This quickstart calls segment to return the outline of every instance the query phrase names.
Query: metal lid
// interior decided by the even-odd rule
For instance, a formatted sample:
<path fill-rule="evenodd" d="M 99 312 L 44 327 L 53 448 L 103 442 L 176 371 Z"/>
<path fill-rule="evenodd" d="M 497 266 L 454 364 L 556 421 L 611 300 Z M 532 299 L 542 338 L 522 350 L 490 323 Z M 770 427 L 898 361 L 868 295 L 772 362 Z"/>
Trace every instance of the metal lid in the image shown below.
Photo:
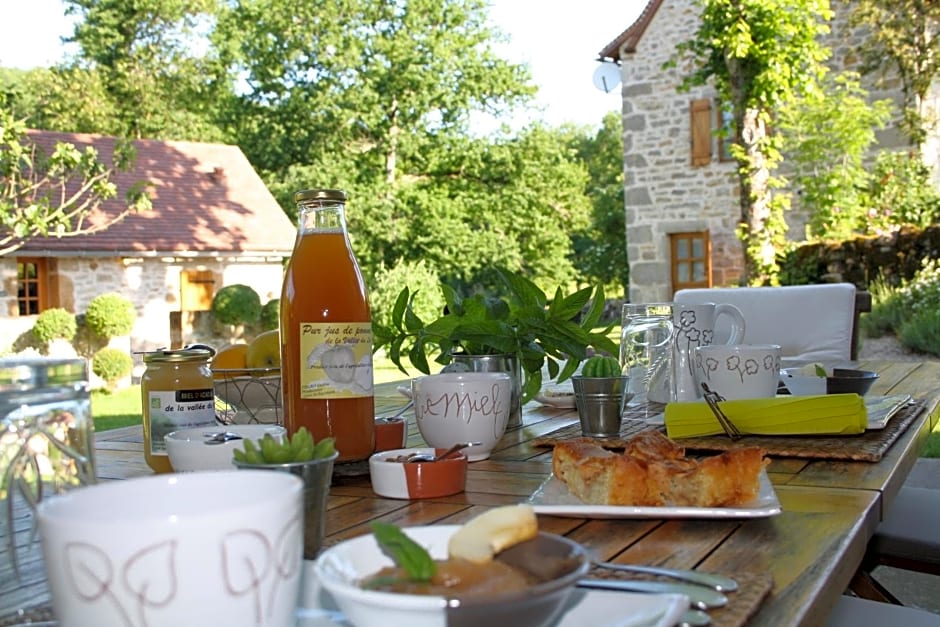
<path fill-rule="evenodd" d="M 330 201 L 345 202 L 347 198 L 346 194 L 343 190 L 335 189 L 311 189 L 295 192 L 294 197 L 295 203 L 314 201 Z"/>
<path fill-rule="evenodd" d="M 171 362 L 206 361 L 215 355 L 215 350 L 207 345 L 190 345 L 180 349 L 160 350 L 144 353 L 143 358 L 144 363 L 158 362 L 162 363 Z"/>
<path fill-rule="evenodd" d="M 36 357 L 26 358 L 8 358 L 0 359 L 0 391 L 40 389 L 52 386 L 60 386 L 86 382 L 88 378 L 87 371 L 87 363 L 84 359 Z"/>

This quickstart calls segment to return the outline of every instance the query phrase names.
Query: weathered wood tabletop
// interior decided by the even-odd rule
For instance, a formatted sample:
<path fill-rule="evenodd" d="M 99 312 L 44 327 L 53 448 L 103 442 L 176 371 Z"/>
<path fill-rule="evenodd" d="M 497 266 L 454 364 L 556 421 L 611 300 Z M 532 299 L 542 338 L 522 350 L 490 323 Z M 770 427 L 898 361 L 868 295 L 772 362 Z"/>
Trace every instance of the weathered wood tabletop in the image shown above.
<path fill-rule="evenodd" d="M 540 516 L 540 527 L 583 543 L 603 559 L 714 571 L 737 576 L 742 582 L 772 579 L 772 587 L 747 625 L 820 625 L 849 582 L 864 553 L 865 546 L 922 449 L 927 435 L 940 418 L 940 364 L 936 363 L 864 362 L 859 366 L 879 371 L 880 376 L 870 395 L 908 393 L 924 401 L 925 408 L 878 463 L 774 458 L 767 469 L 783 511 L 777 516 L 755 519 L 605 520 Z M 327 545 L 366 532 L 370 520 L 381 519 L 401 525 L 460 523 L 491 506 L 525 501 L 551 473 L 551 449 L 532 446 L 533 439 L 578 422 L 576 410 L 548 408 L 533 402 L 525 405 L 522 426 L 508 431 L 490 458 L 471 465 L 465 492 L 445 498 L 417 501 L 380 498 L 372 492 L 368 476 L 335 476 L 328 507 Z M 98 433 L 96 450 L 99 479 L 119 480 L 151 474 L 143 459 L 140 426 Z M 0 561 L 0 624 L 8 624 L 15 607 L 41 607 L 49 604 L 38 550 L 30 550 L 22 564 L 23 580 L 16 582 L 3 555 Z M 392 384 L 376 387 L 376 413 L 389 413 L 406 402 Z M 17 545 L 27 545 L 30 521 L 24 512 L 17 525 Z M 424 445 L 411 419 L 408 445 Z M 717 624 L 740 624 L 719 612 L 713 615 Z M 115 515 L 119 517 L 121 504 L 115 503 Z"/>

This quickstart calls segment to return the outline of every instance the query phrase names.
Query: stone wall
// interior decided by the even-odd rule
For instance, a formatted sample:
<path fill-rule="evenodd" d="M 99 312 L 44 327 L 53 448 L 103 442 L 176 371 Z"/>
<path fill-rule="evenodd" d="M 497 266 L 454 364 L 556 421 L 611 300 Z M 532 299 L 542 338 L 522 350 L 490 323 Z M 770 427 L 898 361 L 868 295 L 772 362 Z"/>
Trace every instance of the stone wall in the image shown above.
<path fill-rule="evenodd" d="M 735 163 L 718 159 L 718 142 L 714 139 L 711 162 L 701 166 L 691 166 L 690 102 L 704 97 L 712 100 L 713 129 L 717 123 L 715 90 L 707 86 L 678 94 L 677 87 L 688 68 L 663 69 L 663 64 L 673 56 L 676 44 L 691 39 L 698 26 L 698 10 L 692 0 L 667 0 L 662 3 L 638 43 L 636 52 L 622 55 L 622 74 L 625 208 L 630 275 L 629 300 L 639 302 L 671 300 L 669 233 L 709 230 L 712 248 L 712 278 L 714 286 L 736 285 L 743 269 L 743 249 L 734 233 L 740 214 Z M 833 6 L 842 10 L 832 22 L 832 34 L 825 42 L 834 50 L 830 65 L 837 69 L 857 69 L 861 61 L 857 53 L 865 33 L 848 31 L 844 5 Z M 804 241 L 807 216 L 799 207 L 798 194 L 794 194 L 794 209 L 787 214 L 788 236 L 792 241 Z M 874 77 L 862 80 L 874 99 L 890 97 L 899 102 L 899 82 L 889 77 L 876 83 Z M 904 146 L 905 140 L 896 129 L 896 125 L 878 134 L 879 148 Z"/>
<path fill-rule="evenodd" d="M 679 69 L 663 70 L 662 65 L 670 59 L 678 42 L 692 38 L 698 21 L 698 10 L 687 0 L 663 2 L 637 46 L 637 51 L 622 59 L 624 145 L 625 149 L 624 175 L 628 258 L 630 262 L 629 300 L 634 302 L 671 300 L 669 233 L 707 230 L 711 232 L 713 276 L 723 281 L 736 279 L 734 267 L 739 267 L 740 245 L 733 237 L 737 214 L 735 168 L 734 163 L 713 161 L 706 166 L 692 166 L 690 147 L 690 102 L 700 98 L 714 98 L 715 90 L 706 87 L 679 94 L 677 88 L 683 75 Z"/>
<path fill-rule="evenodd" d="M 212 271 L 216 288 L 237 283 L 249 285 L 258 293 L 263 303 L 280 296 L 283 272 L 281 263 L 276 260 L 225 258 L 204 259 L 166 258 L 107 258 L 69 257 L 56 259 L 53 283 L 56 291 L 53 300 L 60 306 L 76 314 L 84 313 L 92 299 L 101 294 L 114 292 L 124 296 L 134 303 L 138 317 L 130 338 L 131 351 L 143 351 L 171 345 L 170 324 L 171 312 L 180 312 L 180 277 L 183 270 Z M 0 257 L 0 281 L 5 289 L 0 296 L 0 352 L 10 351 L 19 337 L 30 330 L 35 322 L 35 316 L 17 316 L 16 311 L 16 257 Z M 184 344 L 193 338 L 183 337 Z"/>

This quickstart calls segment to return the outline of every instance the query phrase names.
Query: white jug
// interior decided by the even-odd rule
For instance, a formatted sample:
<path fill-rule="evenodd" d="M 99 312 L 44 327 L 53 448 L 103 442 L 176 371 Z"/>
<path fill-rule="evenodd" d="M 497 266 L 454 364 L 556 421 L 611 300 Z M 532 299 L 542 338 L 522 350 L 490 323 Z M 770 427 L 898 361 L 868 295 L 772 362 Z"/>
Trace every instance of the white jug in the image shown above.
<path fill-rule="evenodd" d="M 742 312 L 733 304 L 717 304 L 713 303 L 695 304 L 674 303 L 673 322 L 674 327 L 673 342 L 674 347 L 673 356 L 675 372 L 675 392 L 677 401 L 691 401 L 702 397 L 702 391 L 697 388 L 694 372 L 694 349 L 699 346 L 712 345 L 714 337 L 715 320 L 722 315 L 730 316 L 731 332 L 727 344 L 739 344 L 743 342 L 745 331 L 745 322 Z"/>

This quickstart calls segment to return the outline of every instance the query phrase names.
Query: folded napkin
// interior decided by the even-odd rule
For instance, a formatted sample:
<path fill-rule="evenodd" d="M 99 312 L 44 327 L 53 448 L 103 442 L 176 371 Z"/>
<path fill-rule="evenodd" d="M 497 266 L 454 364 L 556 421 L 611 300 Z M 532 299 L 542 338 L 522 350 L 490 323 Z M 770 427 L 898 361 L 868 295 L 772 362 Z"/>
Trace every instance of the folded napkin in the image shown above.
<path fill-rule="evenodd" d="M 761 435 L 845 435 L 863 433 L 867 426 L 867 411 L 863 398 L 856 394 L 834 394 L 815 396 L 780 396 L 772 398 L 721 401 L 719 405 L 723 412 L 742 433 Z M 669 438 L 685 438 L 720 434 L 724 432 L 708 405 L 703 401 L 669 403 L 665 410 L 665 424 Z"/>

